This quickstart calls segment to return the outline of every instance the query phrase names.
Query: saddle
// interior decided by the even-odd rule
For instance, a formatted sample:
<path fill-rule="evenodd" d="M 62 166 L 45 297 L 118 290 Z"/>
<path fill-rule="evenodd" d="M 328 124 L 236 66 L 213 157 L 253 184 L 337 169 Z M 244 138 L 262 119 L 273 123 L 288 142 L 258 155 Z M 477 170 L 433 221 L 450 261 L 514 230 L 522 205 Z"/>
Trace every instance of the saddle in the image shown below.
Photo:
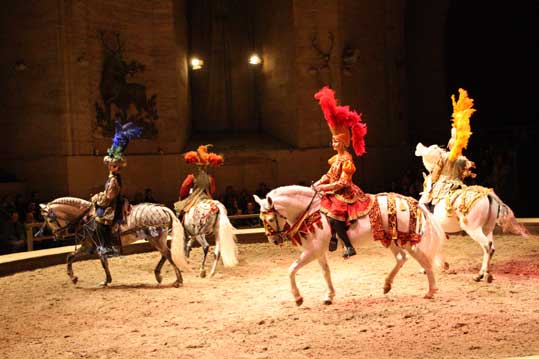
<path fill-rule="evenodd" d="M 418 207 L 418 201 L 414 198 L 396 193 L 380 193 L 375 196 L 387 196 L 388 231 L 384 230 L 381 212 L 378 200 L 376 200 L 374 205 L 368 215 L 374 240 L 379 241 L 386 247 L 390 245 L 392 241 L 399 246 L 405 246 L 407 243 L 416 244 L 421 241 L 420 229 L 421 225 L 421 213 Z M 397 210 L 402 211 L 409 210 L 408 232 L 405 232 L 398 229 Z M 400 206 L 397 209 L 397 198 Z M 408 206 L 404 204 L 406 202 Z"/>

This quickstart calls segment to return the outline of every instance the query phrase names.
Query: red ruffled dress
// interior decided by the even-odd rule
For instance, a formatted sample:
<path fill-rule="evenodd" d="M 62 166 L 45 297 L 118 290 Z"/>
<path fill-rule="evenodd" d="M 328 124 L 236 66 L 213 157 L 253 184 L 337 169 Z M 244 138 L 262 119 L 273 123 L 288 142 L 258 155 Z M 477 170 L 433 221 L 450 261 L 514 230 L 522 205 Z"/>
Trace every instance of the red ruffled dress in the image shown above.
<path fill-rule="evenodd" d="M 321 212 L 332 218 L 340 221 L 349 222 L 357 219 L 367 214 L 372 207 L 373 199 L 352 182 L 352 177 L 356 170 L 351 153 L 346 152 L 342 155 L 336 154 L 328 161 L 330 168 L 326 175 L 323 176 L 318 184 L 324 184 L 323 189 L 325 193 L 321 200 Z"/>

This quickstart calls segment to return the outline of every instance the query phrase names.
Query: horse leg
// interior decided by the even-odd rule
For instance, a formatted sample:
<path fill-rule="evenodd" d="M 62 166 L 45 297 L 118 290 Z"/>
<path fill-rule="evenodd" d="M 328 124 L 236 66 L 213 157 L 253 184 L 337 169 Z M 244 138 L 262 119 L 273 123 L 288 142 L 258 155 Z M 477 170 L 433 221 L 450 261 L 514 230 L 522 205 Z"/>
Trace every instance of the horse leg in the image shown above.
<path fill-rule="evenodd" d="M 78 277 L 74 275 L 72 268 L 72 264 L 74 260 L 80 256 L 83 252 L 84 247 L 80 246 L 76 251 L 72 252 L 67 255 L 67 273 L 71 280 L 74 285 L 78 282 Z"/>
<path fill-rule="evenodd" d="M 101 282 L 100 285 L 101 286 L 107 286 L 110 282 L 111 284 L 112 280 L 110 272 L 108 265 L 108 260 L 106 256 L 100 253 L 99 252 L 99 257 L 104 270 L 105 270 L 106 276 L 106 277 L 105 281 Z"/>
<path fill-rule="evenodd" d="M 153 245 L 162 255 L 154 271 L 155 276 L 158 283 L 161 283 L 162 279 L 161 272 L 162 266 L 167 259 L 174 269 L 176 276 L 176 280 L 172 285 L 177 288 L 183 286 L 183 278 L 180 270 L 174 262 L 172 258 L 171 252 L 167 244 L 167 235 L 164 231 L 157 240 L 152 240 L 150 241 Z"/>
<path fill-rule="evenodd" d="M 489 265 L 491 257 L 491 251 L 492 253 L 491 247 L 493 250 L 492 240 L 489 241 L 489 239 L 483 232 L 482 228 L 478 227 L 474 229 L 466 230 L 466 233 L 476 241 L 480 245 L 483 250 L 483 258 L 481 268 L 478 275 L 474 276 L 473 280 L 477 282 L 481 281 L 489 271 Z"/>
<path fill-rule="evenodd" d="M 427 293 L 424 297 L 426 299 L 431 299 L 438 290 L 436 286 L 436 282 L 434 273 L 433 268 L 433 263 L 426 257 L 424 253 L 418 251 L 417 247 L 414 249 L 407 249 L 413 258 L 417 260 L 417 261 L 425 271 L 427 276 L 429 285 L 429 289 Z"/>
<path fill-rule="evenodd" d="M 392 284 L 395 277 L 402 267 L 407 260 L 407 256 L 405 251 L 401 248 L 397 246 L 392 242 L 389 248 L 390 248 L 396 260 L 396 264 L 385 280 L 384 289 L 384 294 L 387 294 L 392 288 Z"/>
<path fill-rule="evenodd" d="M 290 266 L 288 271 L 289 273 L 290 282 L 291 286 L 291 290 L 295 300 L 297 306 L 301 306 L 303 303 L 303 299 L 300 293 L 296 283 L 296 274 L 301 268 L 315 259 L 314 253 L 310 251 L 304 251 L 296 261 Z"/>
<path fill-rule="evenodd" d="M 159 284 L 162 282 L 161 270 L 166 260 L 166 256 L 162 255 L 155 269 L 154 268 L 154 273 L 156 280 Z"/>
<path fill-rule="evenodd" d="M 210 274 L 210 278 L 214 276 L 218 262 L 220 258 L 221 254 L 221 246 L 219 241 L 217 241 L 215 245 L 214 254 L 214 260 Z"/>
<path fill-rule="evenodd" d="M 335 290 L 332 283 L 331 274 L 329 266 L 327 262 L 327 258 L 325 255 L 318 258 L 318 261 L 324 273 L 323 274 L 327 285 L 328 291 L 325 298 L 324 299 L 323 303 L 327 305 L 331 305 L 335 296 Z"/>
<path fill-rule="evenodd" d="M 197 235 L 196 238 L 197 240 L 201 245 L 203 249 L 203 257 L 201 262 L 200 271 L 200 277 L 202 278 L 206 277 L 205 264 L 205 263 L 209 249 L 210 246 L 206 240 L 205 235 Z"/>
<path fill-rule="evenodd" d="M 487 263 L 486 274 L 486 279 L 488 283 L 491 283 L 494 279 L 490 271 L 492 258 L 495 252 L 494 244 L 493 239 L 493 233 L 492 231 L 487 235 L 489 251 L 489 255 Z"/>
<path fill-rule="evenodd" d="M 189 239 L 186 243 L 185 248 L 185 254 L 187 258 L 189 258 L 190 252 L 192 248 L 192 246 L 195 240 L 196 239 L 191 236 L 187 236 L 189 237 Z"/>

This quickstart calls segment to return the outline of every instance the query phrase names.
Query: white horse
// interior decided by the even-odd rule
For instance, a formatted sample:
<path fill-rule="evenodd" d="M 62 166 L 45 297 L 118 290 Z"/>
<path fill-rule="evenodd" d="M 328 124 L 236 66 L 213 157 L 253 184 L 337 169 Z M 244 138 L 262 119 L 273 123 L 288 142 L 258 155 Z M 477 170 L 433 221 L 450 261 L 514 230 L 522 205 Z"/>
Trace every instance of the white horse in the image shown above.
<path fill-rule="evenodd" d="M 385 280 L 384 293 L 389 292 L 395 277 L 407 259 L 407 253 L 417 260 L 427 274 L 429 288 L 425 298 L 431 298 L 437 290 L 434 272 L 434 265 L 440 265 L 442 261 L 438 254 L 446 238 L 445 233 L 434 220 L 428 210 L 414 199 L 397 194 L 382 193 L 373 196 L 373 201 L 379 204 L 381 223 L 377 222 L 377 227 L 371 228 L 369 216 L 364 216 L 353 223 L 348 231 L 349 238 L 354 245 L 361 241 L 372 240 L 375 232 L 387 235 L 387 245 L 395 257 L 397 263 Z M 327 256 L 329 242 L 331 235 L 330 225 L 325 216 L 320 215 L 320 197 L 312 188 L 299 186 L 283 186 L 275 189 L 268 193 L 265 200 L 253 195 L 261 210 L 260 217 L 264 225 L 266 235 L 270 243 L 281 244 L 285 238 L 301 233 L 301 256 L 289 267 L 289 275 L 292 293 L 298 306 L 304 302 L 296 283 L 295 277 L 299 269 L 316 259 L 322 268 L 328 291 L 324 299 L 324 304 L 331 304 L 336 293 L 332 283 Z M 393 213 L 396 217 L 396 227 L 400 233 L 416 238 L 419 242 L 400 242 L 389 234 L 388 206 L 391 198 L 396 198 L 394 203 L 400 208 Z M 417 213 L 416 224 L 411 228 L 410 224 Z M 410 205 L 419 209 L 410 211 Z"/>
<path fill-rule="evenodd" d="M 434 206 L 433 215 L 446 233 L 453 233 L 464 231 L 483 248 L 483 259 L 480 272 L 472 278 L 476 281 L 484 279 L 490 283 L 493 279 L 491 272 L 491 261 L 495 251 L 493 233 L 495 228 L 498 224 L 504 233 L 509 232 L 528 237 L 528 231 L 522 225 L 517 222 L 513 212 L 491 189 L 479 186 L 470 186 L 461 191 L 457 191 L 448 194 Z M 422 158 L 423 163 L 429 174 L 425 177 L 424 190 L 420 199 L 420 203 L 426 203 L 428 194 L 432 189 L 431 174 L 435 165 L 441 158 L 444 150 L 435 144 L 427 147 L 419 143 L 416 147 L 415 155 Z"/>
<path fill-rule="evenodd" d="M 183 224 L 187 235 L 189 239 L 186 245 L 186 254 L 189 255 L 192 246 L 195 240 L 200 244 L 203 250 L 203 256 L 200 268 L 200 277 L 206 277 L 205 263 L 210 246 L 205 236 L 215 235 L 215 240 L 214 261 L 210 273 L 210 277 L 214 276 L 219 259 L 221 258 L 225 267 L 231 267 L 238 264 L 238 250 L 236 244 L 237 240 L 234 233 L 235 229 L 230 222 L 227 216 L 227 211 L 224 205 L 220 201 L 207 199 L 199 202 L 188 210 L 183 219 Z"/>
<path fill-rule="evenodd" d="M 150 203 L 143 203 L 133 206 L 124 223 L 119 226 L 120 238 L 123 246 L 141 239 L 146 239 L 161 253 L 161 257 L 154 271 L 155 277 L 158 283 L 162 282 L 161 269 L 166 259 L 170 262 L 174 269 L 176 276 L 176 280 L 173 285 L 177 287 L 182 286 L 183 280 L 179 266 L 190 271 L 184 252 L 184 231 L 181 223 L 176 217 L 173 211 L 164 206 Z M 72 264 L 75 259 L 86 254 L 97 253 L 106 274 L 106 280 L 100 284 L 106 287 L 112 280 L 108 264 L 107 256 L 96 250 L 98 245 L 92 232 L 96 229 L 93 218 L 86 222 L 85 217 L 93 217 L 95 209 L 91 202 L 75 197 L 62 197 L 45 204 L 40 204 L 41 212 L 45 221 L 41 233 L 45 226 L 49 228 L 55 237 L 69 230 L 74 230 L 79 240 L 79 248 L 67 255 L 67 273 L 75 285 L 79 278 L 73 275 Z M 169 232 L 172 238 L 170 250 L 167 244 L 167 236 Z"/>

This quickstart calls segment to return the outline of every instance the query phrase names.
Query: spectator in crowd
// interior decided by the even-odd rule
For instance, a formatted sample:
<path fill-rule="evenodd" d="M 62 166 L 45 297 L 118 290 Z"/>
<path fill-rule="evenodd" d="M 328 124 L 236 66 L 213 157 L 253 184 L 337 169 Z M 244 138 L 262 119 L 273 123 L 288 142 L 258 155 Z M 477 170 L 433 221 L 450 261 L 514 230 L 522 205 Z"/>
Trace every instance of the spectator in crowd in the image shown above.
<path fill-rule="evenodd" d="M 265 198 L 267 194 L 270 190 L 266 183 L 265 182 L 261 182 L 260 181 L 259 186 L 255 193 L 256 193 L 258 197 L 263 198 Z"/>
<path fill-rule="evenodd" d="M 260 220 L 258 216 L 257 217 L 249 218 L 245 219 L 245 220 L 244 224 L 249 227 L 256 227 L 261 226 Z M 245 213 L 246 214 L 253 215 L 258 214 L 259 211 L 258 211 L 257 207 L 253 201 L 249 201 L 248 203 L 247 201 L 247 207 Z"/>
<path fill-rule="evenodd" d="M 228 185 L 225 189 L 225 192 L 222 197 L 221 201 L 226 208 L 229 215 L 235 214 L 234 212 L 236 211 L 234 203 L 236 202 L 236 207 L 237 205 L 237 194 L 232 185 Z"/>
<path fill-rule="evenodd" d="M 252 195 L 244 188 L 243 188 L 238 195 L 238 206 L 244 213 L 247 209 L 247 204 L 250 200 L 251 202 Z"/>
<path fill-rule="evenodd" d="M 138 191 L 134 193 L 133 201 L 131 203 L 132 205 L 136 205 L 141 203 L 144 202 L 144 196 L 142 192 Z"/>
<path fill-rule="evenodd" d="M 157 203 L 157 202 L 153 196 L 153 192 L 151 188 L 146 188 L 144 194 L 144 202 L 151 203 Z"/>
<path fill-rule="evenodd" d="M 2 254 L 9 253 L 19 252 L 24 250 L 26 243 L 26 232 L 24 224 L 20 222 L 19 214 L 16 209 L 12 209 L 9 213 L 10 215 L 9 220 L 2 223 L 3 225 L 1 229 L 0 238 L 1 241 L 0 250 Z"/>

